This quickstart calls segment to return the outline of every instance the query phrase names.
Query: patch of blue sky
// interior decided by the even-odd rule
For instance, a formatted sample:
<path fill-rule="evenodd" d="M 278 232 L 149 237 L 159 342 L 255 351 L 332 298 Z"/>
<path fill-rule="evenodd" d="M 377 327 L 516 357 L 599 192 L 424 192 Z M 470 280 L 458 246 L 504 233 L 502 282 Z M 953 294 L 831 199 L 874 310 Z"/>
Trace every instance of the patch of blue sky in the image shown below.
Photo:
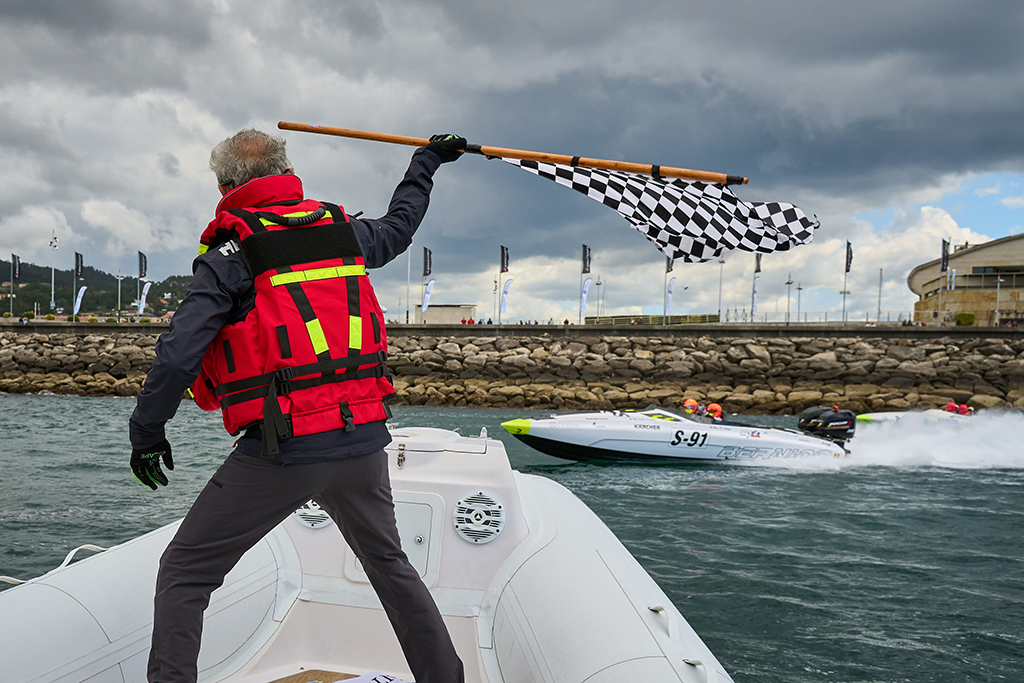
<path fill-rule="evenodd" d="M 993 238 L 1000 238 L 1021 233 L 1024 229 L 1024 176 L 1013 173 L 989 173 L 964 180 L 958 191 L 944 195 L 936 205 L 951 214 L 958 224 Z"/>
<path fill-rule="evenodd" d="M 934 206 L 948 212 L 959 225 L 996 239 L 1024 232 L 1024 175 L 1013 173 L 987 173 L 965 179 L 956 191 L 945 194 L 939 201 L 919 203 L 913 207 L 887 207 L 864 212 L 856 216 L 857 220 L 865 221 L 878 231 L 891 229 L 900 211 L 910 209 L 919 210 L 925 206 Z"/>

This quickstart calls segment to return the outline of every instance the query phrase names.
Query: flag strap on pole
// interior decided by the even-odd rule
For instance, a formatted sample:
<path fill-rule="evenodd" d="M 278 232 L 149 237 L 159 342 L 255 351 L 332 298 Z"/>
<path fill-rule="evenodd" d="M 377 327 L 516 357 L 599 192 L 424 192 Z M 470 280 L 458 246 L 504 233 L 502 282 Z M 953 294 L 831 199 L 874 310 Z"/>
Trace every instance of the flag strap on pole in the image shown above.
<path fill-rule="evenodd" d="M 466 152 L 479 154 L 489 157 L 509 158 L 584 167 L 644 174 L 659 178 L 672 177 L 727 185 L 748 183 L 748 178 L 740 176 L 681 168 L 563 155 L 470 144 L 467 143 Z M 421 147 L 429 144 L 429 139 L 325 126 L 279 121 L 278 129 L 313 133 Z"/>

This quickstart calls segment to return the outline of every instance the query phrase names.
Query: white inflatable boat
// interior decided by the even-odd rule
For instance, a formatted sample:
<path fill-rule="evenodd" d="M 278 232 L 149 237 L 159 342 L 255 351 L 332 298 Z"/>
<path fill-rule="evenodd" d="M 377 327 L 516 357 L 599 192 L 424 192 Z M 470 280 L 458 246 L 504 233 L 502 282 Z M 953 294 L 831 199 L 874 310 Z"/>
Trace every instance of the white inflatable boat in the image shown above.
<path fill-rule="evenodd" d="M 502 442 L 431 428 L 396 428 L 389 451 L 391 477 L 403 547 L 435 597 L 472 683 L 550 683 L 731 682 L 730 676 L 657 585 L 603 523 L 574 495 L 552 480 L 511 470 Z M 199 681 L 206 683 L 329 683 L 375 672 L 412 679 L 388 620 L 358 563 L 328 516 L 309 504 L 273 530 L 242 559 L 213 596 L 205 617 Z M 152 622 L 152 602 L 158 558 L 178 525 L 174 523 L 0 593 L 0 679 L 7 683 L 144 683 Z"/>
<path fill-rule="evenodd" d="M 733 422 L 700 418 L 663 408 L 651 407 L 641 411 L 607 411 L 555 414 L 531 419 L 515 419 L 501 424 L 509 433 L 533 448 L 559 458 L 582 461 L 739 461 L 752 459 L 838 456 L 845 455 L 844 447 L 832 441 L 793 430 L 759 427 Z"/>

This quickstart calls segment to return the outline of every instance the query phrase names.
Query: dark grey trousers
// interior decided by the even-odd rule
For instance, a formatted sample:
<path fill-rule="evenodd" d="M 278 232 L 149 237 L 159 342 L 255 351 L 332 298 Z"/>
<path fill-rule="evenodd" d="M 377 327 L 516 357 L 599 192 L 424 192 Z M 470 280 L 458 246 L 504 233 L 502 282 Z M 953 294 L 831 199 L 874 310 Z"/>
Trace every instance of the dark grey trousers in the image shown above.
<path fill-rule="evenodd" d="M 155 597 L 154 630 L 148 668 L 149 683 L 195 683 L 204 612 L 212 594 L 241 556 L 285 518 L 309 499 L 315 499 L 334 519 L 348 543 L 358 557 L 389 618 L 417 683 L 464 683 L 463 666 L 430 593 L 401 549 L 384 450 L 368 455 L 315 464 L 285 465 L 233 453 L 212 477 L 195 502 L 161 558 Z"/>

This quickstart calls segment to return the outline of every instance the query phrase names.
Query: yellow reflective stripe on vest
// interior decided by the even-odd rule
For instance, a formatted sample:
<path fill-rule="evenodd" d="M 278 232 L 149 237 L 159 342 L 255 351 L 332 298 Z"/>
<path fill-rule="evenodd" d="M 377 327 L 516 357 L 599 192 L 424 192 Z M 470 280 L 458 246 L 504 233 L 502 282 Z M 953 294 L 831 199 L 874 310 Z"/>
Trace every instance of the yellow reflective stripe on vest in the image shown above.
<path fill-rule="evenodd" d="M 342 266 L 282 273 L 271 276 L 270 281 L 273 287 L 296 282 L 303 282 L 343 277 L 360 276 L 366 276 L 365 266 L 361 265 Z"/>
<path fill-rule="evenodd" d="M 318 319 L 316 318 L 306 322 L 307 332 L 311 340 L 315 354 L 319 354 L 328 351 L 329 347 L 322 327 Z"/>
<path fill-rule="evenodd" d="M 361 349 L 362 343 L 362 319 L 357 316 L 350 316 L 349 321 L 350 325 L 349 332 L 349 347 L 352 349 Z"/>

